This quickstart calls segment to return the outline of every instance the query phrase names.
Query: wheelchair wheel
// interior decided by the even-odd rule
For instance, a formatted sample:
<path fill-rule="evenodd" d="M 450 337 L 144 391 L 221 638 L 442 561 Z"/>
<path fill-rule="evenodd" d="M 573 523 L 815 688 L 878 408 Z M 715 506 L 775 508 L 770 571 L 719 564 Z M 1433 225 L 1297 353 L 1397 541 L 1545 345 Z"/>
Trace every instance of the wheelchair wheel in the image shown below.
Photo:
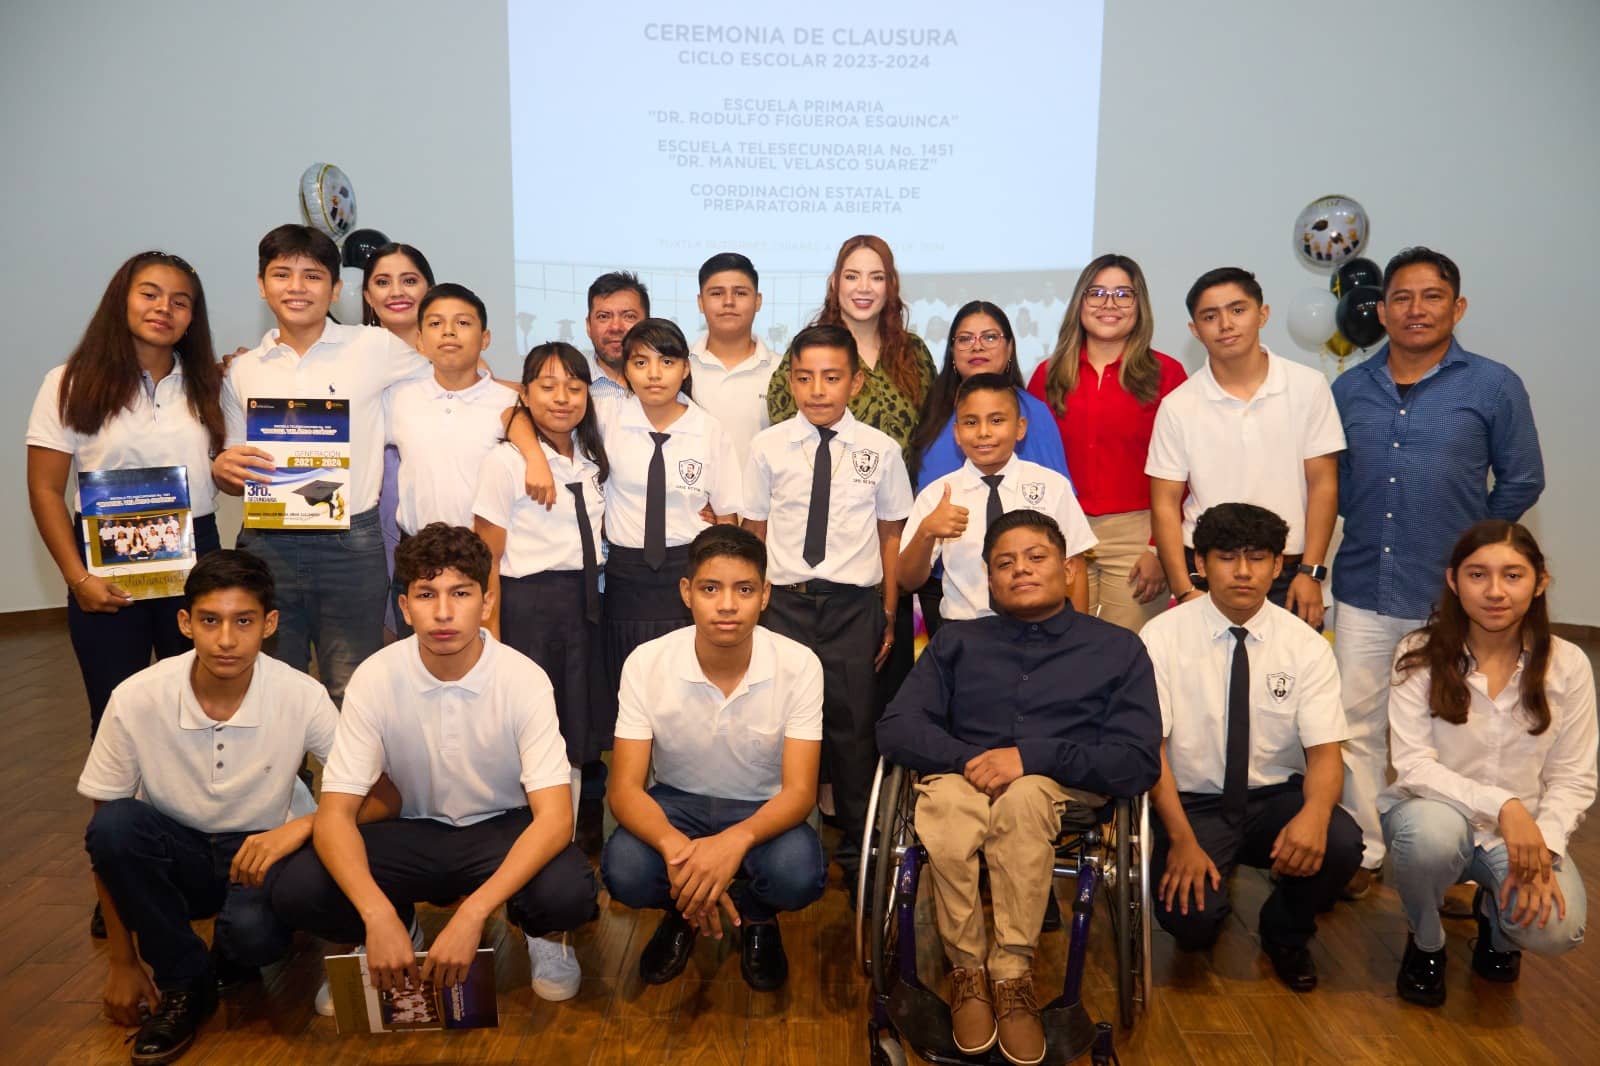
<path fill-rule="evenodd" d="M 1133 912 L 1136 924 L 1138 952 L 1136 971 L 1138 976 L 1137 991 L 1140 1003 L 1149 1011 L 1153 992 L 1152 953 L 1151 941 L 1153 924 L 1150 889 L 1150 800 L 1145 796 L 1136 800 L 1138 834 L 1136 838 L 1133 858 L 1138 874 L 1136 881 L 1137 891 Z"/>
<path fill-rule="evenodd" d="M 898 866 L 904 851 L 914 842 L 910 775 L 901 767 L 889 767 L 880 784 L 874 818 L 867 825 L 863 842 L 863 858 L 857 904 L 857 923 L 868 976 L 878 994 L 887 994 L 896 948 L 897 925 L 895 916 Z"/>
<path fill-rule="evenodd" d="M 1145 907 L 1148 891 L 1148 871 L 1145 856 L 1145 842 L 1148 837 L 1148 809 L 1142 798 L 1117 801 L 1113 827 L 1113 839 L 1106 887 L 1117 960 L 1117 984 L 1119 1015 L 1122 1026 L 1129 1029 L 1133 1025 L 1137 1004 L 1148 1004 L 1150 980 L 1148 960 L 1150 931 Z"/>

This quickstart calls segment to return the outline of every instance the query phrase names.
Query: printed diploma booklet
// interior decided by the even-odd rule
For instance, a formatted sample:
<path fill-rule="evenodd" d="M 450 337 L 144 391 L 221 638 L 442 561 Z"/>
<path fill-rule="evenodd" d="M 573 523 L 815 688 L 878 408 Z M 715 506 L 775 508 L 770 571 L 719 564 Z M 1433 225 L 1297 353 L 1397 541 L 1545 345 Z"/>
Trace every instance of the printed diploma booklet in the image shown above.
<path fill-rule="evenodd" d="M 480 947 L 463 984 L 439 989 L 429 982 L 400 991 L 379 991 L 371 985 L 365 954 L 329 956 L 325 962 L 339 1033 L 482 1028 L 498 1026 L 493 949 Z M 416 955 L 419 968 L 427 956 L 426 951 Z"/>
<path fill-rule="evenodd" d="M 245 481 L 243 504 L 245 527 L 263 529 L 342 530 L 349 529 L 350 451 L 349 400 L 341 398 L 327 397 L 310 399 L 249 398 L 246 411 L 246 442 L 273 455 L 271 481 Z"/>
<path fill-rule="evenodd" d="M 89 573 L 114 583 L 137 600 L 181 595 L 186 577 L 196 562 L 186 467 L 179 466 L 79 472 L 78 478 L 85 556 Z"/>

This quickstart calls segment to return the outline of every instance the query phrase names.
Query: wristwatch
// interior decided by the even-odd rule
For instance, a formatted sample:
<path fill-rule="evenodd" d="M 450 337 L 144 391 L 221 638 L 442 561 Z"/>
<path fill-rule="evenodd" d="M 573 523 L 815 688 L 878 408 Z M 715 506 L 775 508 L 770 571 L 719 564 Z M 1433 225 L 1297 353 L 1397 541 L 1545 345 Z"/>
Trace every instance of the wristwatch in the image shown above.
<path fill-rule="evenodd" d="M 1328 576 L 1328 567 L 1325 565 L 1311 565 L 1302 563 L 1297 568 L 1297 573 L 1306 575 L 1319 582 L 1323 581 Z"/>

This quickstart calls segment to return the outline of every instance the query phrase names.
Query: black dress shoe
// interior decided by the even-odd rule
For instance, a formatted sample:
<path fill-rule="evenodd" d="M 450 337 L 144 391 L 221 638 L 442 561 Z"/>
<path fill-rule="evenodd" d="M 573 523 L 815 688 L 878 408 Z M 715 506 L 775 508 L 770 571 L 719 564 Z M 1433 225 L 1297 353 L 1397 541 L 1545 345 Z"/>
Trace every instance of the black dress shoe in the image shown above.
<path fill-rule="evenodd" d="M 1424 951 L 1417 946 L 1413 938 L 1409 936 L 1396 981 L 1397 990 L 1401 999 L 1420 1006 L 1437 1007 L 1444 1003 L 1446 996 L 1445 974 L 1446 966 L 1446 950 Z"/>
<path fill-rule="evenodd" d="M 1042 932 L 1052 932 L 1060 930 L 1063 925 L 1063 919 L 1058 901 L 1052 888 L 1048 900 L 1041 929 Z"/>
<path fill-rule="evenodd" d="M 1263 940 L 1262 948 L 1268 957 L 1278 978 L 1291 990 L 1297 992 L 1308 992 L 1315 988 L 1318 982 L 1317 969 L 1308 948 L 1273 944 Z"/>
<path fill-rule="evenodd" d="M 89 929 L 90 935 L 93 939 L 106 940 L 108 935 L 101 903 L 97 902 L 92 915 Z"/>
<path fill-rule="evenodd" d="M 175 1061 L 191 1046 L 198 1030 L 216 1009 L 217 997 L 209 982 L 199 982 L 189 990 L 166 990 L 156 1013 L 141 1025 L 133 1040 L 131 1059 L 134 1066 L 157 1066 Z"/>
<path fill-rule="evenodd" d="M 1499 983 L 1512 983 L 1517 981 L 1520 975 L 1521 951 L 1498 951 L 1492 947 L 1492 923 L 1485 913 L 1486 895 L 1483 889 L 1479 888 L 1474 897 L 1473 908 L 1478 928 L 1478 936 L 1473 948 L 1472 969 L 1476 974 L 1486 980 Z"/>
<path fill-rule="evenodd" d="M 641 954 L 640 961 L 640 977 L 644 983 L 653 985 L 664 984 L 681 974 L 692 955 L 697 934 L 694 928 L 676 910 L 667 912 Z"/>
<path fill-rule="evenodd" d="M 758 991 L 774 991 L 787 981 L 788 965 L 777 921 L 747 924 L 742 929 L 741 962 L 741 973 L 747 985 Z"/>

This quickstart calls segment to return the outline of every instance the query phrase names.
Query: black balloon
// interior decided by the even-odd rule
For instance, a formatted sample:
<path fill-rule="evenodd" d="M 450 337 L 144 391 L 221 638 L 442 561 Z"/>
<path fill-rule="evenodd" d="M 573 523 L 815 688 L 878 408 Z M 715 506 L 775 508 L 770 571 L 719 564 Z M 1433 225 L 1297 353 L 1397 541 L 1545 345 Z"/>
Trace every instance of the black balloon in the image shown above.
<path fill-rule="evenodd" d="M 344 266 L 365 271 L 374 252 L 379 248 L 391 242 L 385 234 L 374 229 L 357 229 L 348 234 L 343 243 L 342 262 Z"/>
<path fill-rule="evenodd" d="M 1335 321 L 1339 332 L 1354 345 L 1363 349 L 1370 348 L 1384 337 L 1385 331 L 1378 317 L 1377 308 L 1382 299 L 1382 290 L 1374 285 L 1361 285 L 1345 290 L 1336 308 Z"/>
<path fill-rule="evenodd" d="M 1330 277 L 1330 290 L 1338 297 L 1359 286 L 1370 286 L 1382 289 L 1382 271 L 1378 264 L 1370 259 L 1357 257 L 1340 264 Z"/>

